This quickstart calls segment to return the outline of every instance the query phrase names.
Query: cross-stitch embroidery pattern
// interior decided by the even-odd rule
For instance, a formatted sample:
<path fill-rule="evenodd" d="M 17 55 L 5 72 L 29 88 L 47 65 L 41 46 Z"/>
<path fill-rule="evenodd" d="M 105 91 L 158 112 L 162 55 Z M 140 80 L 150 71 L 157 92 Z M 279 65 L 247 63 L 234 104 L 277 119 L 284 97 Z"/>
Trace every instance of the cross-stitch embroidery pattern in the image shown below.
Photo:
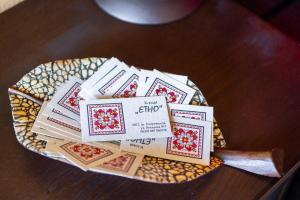
<path fill-rule="evenodd" d="M 61 150 L 62 149 L 74 158 L 84 164 L 87 165 L 93 162 L 106 157 L 113 154 L 112 152 L 106 149 L 101 148 L 89 145 L 78 143 L 72 142 L 70 142 L 60 146 Z"/>
<path fill-rule="evenodd" d="M 107 89 L 114 83 L 123 76 L 126 72 L 125 70 L 121 70 L 119 73 L 110 80 L 104 85 L 100 88 L 98 90 L 100 94 L 104 95 Z"/>
<path fill-rule="evenodd" d="M 171 115 L 177 117 L 182 117 L 192 119 L 204 120 L 205 122 L 206 118 L 206 114 L 205 112 L 189 111 L 180 110 L 172 109 L 171 111 Z"/>
<path fill-rule="evenodd" d="M 131 97 L 135 97 L 138 85 L 138 81 L 139 77 L 135 74 L 133 74 L 119 89 L 113 96 L 114 97 L 125 97 L 123 98 Z"/>
<path fill-rule="evenodd" d="M 69 128 L 76 131 L 81 132 L 81 129 L 66 123 L 64 123 L 64 122 L 51 117 L 47 117 L 47 120 L 51 121 L 55 123 L 63 126 L 67 128 Z"/>
<path fill-rule="evenodd" d="M 133 163 L 137 156 L 129 154 L 125 154 L 111 160 L 105 162 L 100 165 L 102 167 L 113 170 L 125 172 L 128 172 Z"/>
<path fill-rule="evenodd" d="M 146 94 L 146 96 L 165 96 L 167 100 L 168 103 L 182 103 L 186 97 L 187 95 L 187 93 L 173 86 L 158 78 L 157 77 Z"/>
<path fill-rule="evenodd" d="M 168 138 L 167 148 L 166 153 L 170 154 L 183 156 L 188 157 L 197 158 L 201 159 L 202 157 L 203 139 L 204 127 L 200 126 L 186 124 L 173 122 L 172 127 L 173 137 Z"/>
<path fill-rule="evenodd" d="M 89 135 L 100 135 L 121 134 L 126 134 L 124 119 L 122 105 L 121 103 L 112 103 L 108 104 L 99 104 L 101 105 L 93 104 L 87 105 L 88 115 L 89 131 Z"/>
<path fill-rule="evenodd" d="M 79 115 L 80 110 L 79 107 L 79 100 L 84 100 L 78 96 L 78 94 L 80 91 L 80 83 L 76 82 L 66 94 L 59 100 L 58 105 L 59 105 L 65 108 L 78 115 Z"/>

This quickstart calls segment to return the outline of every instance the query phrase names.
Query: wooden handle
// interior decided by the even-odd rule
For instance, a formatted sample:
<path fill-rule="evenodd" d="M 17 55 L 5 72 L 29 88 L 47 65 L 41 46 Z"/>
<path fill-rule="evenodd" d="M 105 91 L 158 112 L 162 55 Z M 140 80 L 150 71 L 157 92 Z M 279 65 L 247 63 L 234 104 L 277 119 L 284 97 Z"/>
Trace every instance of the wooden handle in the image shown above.
<path fill-rule="evenodd" d="M 224 161 L 224 164 L 250 172 L 261 175 L 272 177 L 281 177 L 282 173 L 283 163 L 283 150 L 276 148 L 269 151 L 242 151 L 222 149 L 219 148 L 215 150 L 214 154 L 219 157 Z"/>

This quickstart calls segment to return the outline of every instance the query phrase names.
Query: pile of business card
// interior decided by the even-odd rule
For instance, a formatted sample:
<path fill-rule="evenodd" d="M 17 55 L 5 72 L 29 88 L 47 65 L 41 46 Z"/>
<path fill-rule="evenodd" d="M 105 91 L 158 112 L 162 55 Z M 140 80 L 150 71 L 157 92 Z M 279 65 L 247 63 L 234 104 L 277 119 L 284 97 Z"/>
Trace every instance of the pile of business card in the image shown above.
<path fill-rule="evenodd" d="M 50 156 L 59 157 L 66 159 L 83 170 L 87 170 L 129 176 L 133 176 L 145 155 L 198 164 L 209 165 L 210 159 L 210 153 L 213 149 L 213 108 L 208 106 L 188 105 L 197 91 L 187 85 L 187 76 L 164 73 L 157 70 L 145 70 L 129 66 L 115 58 L 110 58 L 90 78 L 84 81 L 75 76 L 71 77 L 64 84 L 59 87 L 50 101 L 44 102 L 33 126 L 31 131 L 37 134 L 37 138 L 48 142 L 44 153 Z"/>

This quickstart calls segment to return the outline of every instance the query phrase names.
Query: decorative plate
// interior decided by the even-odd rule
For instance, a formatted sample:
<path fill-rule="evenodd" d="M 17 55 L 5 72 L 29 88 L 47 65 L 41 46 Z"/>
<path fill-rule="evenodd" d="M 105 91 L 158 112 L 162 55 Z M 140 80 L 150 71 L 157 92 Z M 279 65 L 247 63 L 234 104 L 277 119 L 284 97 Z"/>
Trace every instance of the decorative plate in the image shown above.
<path fill-rule="evenodd" d="M 87 79 L 102 66 L 106 58 L 87 58 L 83 59 L 72 59 L 56 61 L 40 65 L 27 74 L 19 81 L 9 89 L 9 96 L 12 108 L 13 124 L 18 142 L 26 148 L 40 154 L 44 155 L 43 150 L 47 142 L 45 141 L 36 139 L 37 134 L 31 132 L 31 128 L 39 111 L 43 101 L 51 99 L 57 87 L 66 81 L 71 76 L 76 76 L 84 80 Z M 145 156 L 140 167 L 132 178 L 144 181 L 159 183 L 180 183 L 193 180 L 219 167 L 223 163 L 220 159 L 211 155 L 211 161 L 209 166 L 203 166 L 198 164 L 194 164 L 170 160 L 149 156 Z M 216 121 L 214 119 L 214 146 L 221 148 L 225 147 L 226 143 Z M 208 105 L 204 97 L 201 92 L 194 83 L 189 80 L 187 84 L 198 91 L 194 96 L 191 104 L 198 105 Z M 50 156 L 47 157 L 53 158 L 72 165 L 68 160 Z"/>

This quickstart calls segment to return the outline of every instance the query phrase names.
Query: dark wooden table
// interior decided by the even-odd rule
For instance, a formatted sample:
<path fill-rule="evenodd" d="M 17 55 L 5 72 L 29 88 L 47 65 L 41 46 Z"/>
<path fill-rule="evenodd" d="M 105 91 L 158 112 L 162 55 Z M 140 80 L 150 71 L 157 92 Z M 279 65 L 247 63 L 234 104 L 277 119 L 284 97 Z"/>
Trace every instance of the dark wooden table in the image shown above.
<path fill-rule="evenodd" d="M 164 71 L 188 75 L 201 89 L 210 104 L 215 107 L 215 115 L 227 141 L 228 147 L 241 150 L 268 149 L 275 147 L 283 147 L 286 155 L 284 165 L 285 173 L 300 159 L 299 137 L 300 113 L 299 105 L 300 51 L 298 44 L 239 5 L 227 0 L 207 0 L 201 8 L 189 17 L 176 23 L 159 26 L 139 26 L 125 23 L 112 18 L 101 11 L 92 1 L 82 0 L 59 0 L 39 1 L 27 0 L 27 1 L 0 15 L 0 82 L 1 86 L 0 147 L 0 199 L 151 199 L 257 199 L 279 180 L 255 175 L 224 166 L 200 179 L 185 184 L 175 185 L 157 185 L 113 176 L 82 172 L 74 167 L 41 156 L 27 150 L 17 143 L 12 126 L 12 121 L 7 92 L 7 88 L 40 63 L 59 59 L 97 56 L 102 57 L 115 56 L 130 64 L 145 68 L 157 68 Z"/>

